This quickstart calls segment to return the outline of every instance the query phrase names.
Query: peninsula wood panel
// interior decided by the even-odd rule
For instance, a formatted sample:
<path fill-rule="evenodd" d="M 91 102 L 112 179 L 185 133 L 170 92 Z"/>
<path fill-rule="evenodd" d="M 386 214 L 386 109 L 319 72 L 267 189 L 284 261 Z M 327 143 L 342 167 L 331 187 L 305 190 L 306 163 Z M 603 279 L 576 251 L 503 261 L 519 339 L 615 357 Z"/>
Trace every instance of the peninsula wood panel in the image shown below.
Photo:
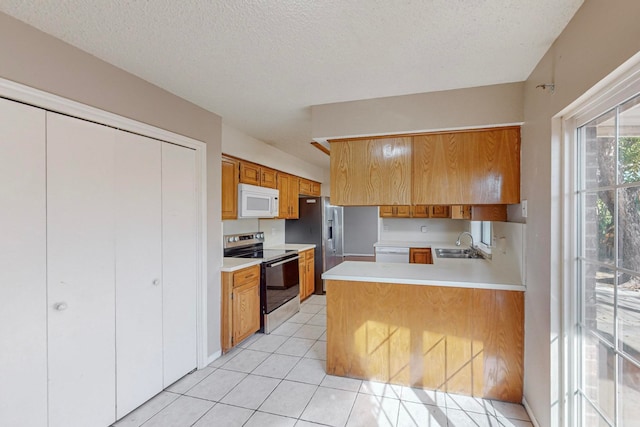
<path fill-rule="evenodd" d="M 327 280 L 327 374 L 380 381 L 516 402 L 520 402 L 522 397 L 523 359 L 523 296 L 521 292 L 448 287 Z M 354 301 L 367 301 L 367 304 L 354 304 Z"/>
<path fill-rule="evenodd" d="M 503 128 L 462 132 L 430 134 L 413 137 L 413 186 L 412 203 L 417 204 L 452 205 L 469 204 L 511 204 L 520 202 L 520 127 Z"/>
<path fill-rule="evenodd" d="M 411 201 L 411 154 L 412 144 L 410 136 L 401 138 L 386 138 L 355 140 L 347 140 L 331 142 L 331 203 L 335 205 L 353 206 L 364 205 L 409 205 Z"/>

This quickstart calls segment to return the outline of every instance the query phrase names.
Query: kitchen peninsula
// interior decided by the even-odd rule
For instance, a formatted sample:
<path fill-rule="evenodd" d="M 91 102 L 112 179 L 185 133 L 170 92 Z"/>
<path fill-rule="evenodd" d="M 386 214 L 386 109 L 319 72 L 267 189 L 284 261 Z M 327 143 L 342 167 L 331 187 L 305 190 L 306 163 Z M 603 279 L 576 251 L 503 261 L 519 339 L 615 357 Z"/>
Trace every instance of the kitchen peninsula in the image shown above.
<path fill-rule="evenodd" d="M 322 274 L 326 281 L 327 303 L 327 374 L 337 375 L 426 388 L 512 402 L 521 402 L 523 381 L 524 287 L 518 272 L 495 268 L 489 260 L 453 260 L 434 257 L 434 264 L 409 264 L 346 262 Z"/>

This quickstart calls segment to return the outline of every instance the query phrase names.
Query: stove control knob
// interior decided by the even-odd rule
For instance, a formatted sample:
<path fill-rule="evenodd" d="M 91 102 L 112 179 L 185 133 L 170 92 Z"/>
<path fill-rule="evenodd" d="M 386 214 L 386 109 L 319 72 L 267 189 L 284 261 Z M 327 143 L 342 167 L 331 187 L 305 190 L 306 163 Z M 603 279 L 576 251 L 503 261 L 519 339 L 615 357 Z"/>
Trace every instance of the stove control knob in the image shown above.
<path fill-rule="evenodd" d="M 239 241 L 239 237 L 235 236 L 237 237 L 232 238 L 234 239 L 234 242 L 238 242 Z"/>

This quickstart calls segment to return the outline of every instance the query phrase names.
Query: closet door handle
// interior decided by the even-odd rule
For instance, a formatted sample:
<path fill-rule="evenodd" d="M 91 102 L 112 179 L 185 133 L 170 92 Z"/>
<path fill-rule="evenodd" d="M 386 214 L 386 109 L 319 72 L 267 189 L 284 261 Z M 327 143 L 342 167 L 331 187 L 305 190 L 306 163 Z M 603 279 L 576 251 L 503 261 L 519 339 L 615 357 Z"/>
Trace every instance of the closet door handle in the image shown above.
<path fill-rule="evenodd" d="M 152 282 L 152 283 L 154 286 L 158 286 L 160 284 L 160 280 L 158 279 L 154 279 Z"/>
<path fill-rule="evenodd" d="M 68 307 L 68 305 L 64 302 L 61 302 L 54 304 L 54 308 L 58 311 L 65 311 Z"/>

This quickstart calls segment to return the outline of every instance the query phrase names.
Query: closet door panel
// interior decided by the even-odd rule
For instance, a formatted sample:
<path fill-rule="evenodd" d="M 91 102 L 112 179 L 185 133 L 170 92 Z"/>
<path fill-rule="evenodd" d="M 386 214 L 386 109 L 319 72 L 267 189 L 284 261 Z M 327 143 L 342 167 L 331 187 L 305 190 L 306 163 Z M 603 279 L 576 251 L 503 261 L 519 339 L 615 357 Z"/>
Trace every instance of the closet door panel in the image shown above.
<path fill-rule="evenodd" d="M 121 418 L 162 390 L 162 307 L 161 200 L 161 142 L 119 130 L 116 134 L 115 150 L 116 190 L 116 340 L 117 418 Z"/>
<path fill-rule="evenodd" d="M 162 237 L 163 259 L 163 307 L 164 385 L 166 387 L 196 367 L 196 242 L 196 158 L 194 150 L 165 143 L 162 146 L 162 214 L 163 232 Z"/>
<path fill-rule="evenodd" d="M 114 129 L 53 113 L 47 113 L 47 181 L 48 325 L 49 409 L 50 427 L 79 425 L 94 426 L 108 425 L 115 420 L 115 312 L 114 185 Z"/>
<path fill-rule="evenodd" d="M 2 426 L 41 426 L 47 423 L 46 272 L 46 213 L 45 114 L 43 110 L 0 98 L 0 314 L 0 422 Z"/>

